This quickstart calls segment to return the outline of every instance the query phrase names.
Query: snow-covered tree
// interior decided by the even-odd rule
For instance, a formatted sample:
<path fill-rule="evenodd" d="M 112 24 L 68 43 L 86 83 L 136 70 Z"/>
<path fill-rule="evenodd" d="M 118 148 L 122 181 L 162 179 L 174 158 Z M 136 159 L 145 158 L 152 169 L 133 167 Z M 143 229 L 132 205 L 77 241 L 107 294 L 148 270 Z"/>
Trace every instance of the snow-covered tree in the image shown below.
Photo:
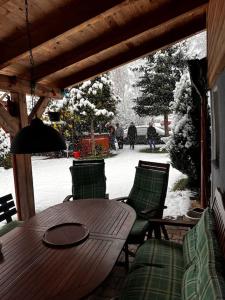
<path fill-rule="evenodd" d="M 0 167 L 3 167 L 8 168 L 10 164 L 11 159 L 10 156 L 9 151 L 10 153 L 10 139 L 9 134 L 5 133 L 5 132 L 1 127 L 0 129 Z"/>
<path fill-rule="evenodd" d="M 186 47 L 185 43 L 179 43 L 165 50 L 161 50 L 157 52 L 153 55 L 146 57 L 145 64 L 138 68 L 135 68 L 134 71 L 139 71 L 140 76 L 134 86 L 139 87 L 140 91 L 140 95 L 134 100 L 136 104 L 134 107 L 134 109 L 139 116 L 151 116 L 164 115 L 165 135 L 168 136 L 168 115 L 171 111 L 169 104 L 173 99 L 173 92 L 177 81 L 179 81 L 182 71 L 185 66 L 185 59 Z"/>
<path fill-rule="evenodd" d="M 82 121 L 90 125 L 90 129 L 92 142 L 92 152 L 94 155 L 95 151 L 94 132 L 94 128 L 102 123 L 103 124 L 113 119 L 116 113 L 116 107 L 119 101 L 119 97 L 114 94 L 112 88 L 112 82 L 109 78 L 108 74 L 104 74 L 95 78 L 96 79 L 86 81 L 79 85 L 71 89 L 69 99 L 68 105 L 73 109 L 75 114 L 79 116 Z"/>
<path fill-rule="evenodd" d="M 134 82 L 135 84 L 137 73 L 132 71 L 132 68 L 137 67 L 143 63 L 143 58 L 136 61 L 117 68 L 109 72 L 110 77 L 113 82 L 114 91 L 121 99 L 121 100 L 117 107 L 118 112 L 117 116 L 112 120 L 116 123 L 117 121 L 122 127 L 127 128 L 132 120 L 136 125 L 141 125 L 146 122 L 145 118 L 142 118 L 137 115 L 133 109 L 134 104 L 133 99 L 137 97 L 139 93 L 139 89 L 133 86 Z"/>
<path fill-rule="evenodd" d="M 199 186 L 200 174 L 200 99 L 197 93 L 192 87 L 188 70 L 186 70 L 181 77 L 180 81 L 176 85 L 174 92 L 174 100 L 171 104 L 170 109 L 174 112 L 173 121 L 172 133 L 166 145 L 170 155 L 172 166 L 188 176 L 190 185 L 197 187 Z"/>

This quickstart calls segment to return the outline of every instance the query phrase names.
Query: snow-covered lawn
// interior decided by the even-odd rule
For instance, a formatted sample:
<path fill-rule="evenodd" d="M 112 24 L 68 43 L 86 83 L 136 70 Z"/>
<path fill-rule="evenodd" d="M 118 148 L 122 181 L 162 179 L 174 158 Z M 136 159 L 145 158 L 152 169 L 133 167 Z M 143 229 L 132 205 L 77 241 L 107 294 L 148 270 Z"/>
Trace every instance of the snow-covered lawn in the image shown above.
<path fill-rule="evenodd" d="M 73 158 L 47 159 L 40 157 L 33 157 L 32 160 L 35 201 L 36 211 L 40 211 L 48 207 L 62 202 L 66 195 L 71 194 L 71 176 L 69 171 Z M 169 158 L 167 154 L 143 153 L 139 152 L 139 150 L 147 147 L 142 145 L 137 145 L 134 150 L 130 150 L 128 145 L 122 150 L 117 151 L 117 155 L 113 157 L 105 159 L 105 163 L 107 182 L 107 193 L 109 193 L 109 197 L 112 198 L 128 195 L 133 183 L 135 172 L 135 167 L 140 159 L 158 162 L 169 162 Z M 166 201 L 168 207 L 163 215 L 176 216 L 185 214 L 190 205 L 189 195 L 189 191 L 177 192 L 170 192 L 171 188 L 176 181 L 183 176 L 179 171 L 171 167 L 170 170 L 168 190 Z M 15 199 L 14 185 L 12 169 L 6 170 L 0 167 L 0 196 L 4 195 L 8 193 L 12 193 Z"/>

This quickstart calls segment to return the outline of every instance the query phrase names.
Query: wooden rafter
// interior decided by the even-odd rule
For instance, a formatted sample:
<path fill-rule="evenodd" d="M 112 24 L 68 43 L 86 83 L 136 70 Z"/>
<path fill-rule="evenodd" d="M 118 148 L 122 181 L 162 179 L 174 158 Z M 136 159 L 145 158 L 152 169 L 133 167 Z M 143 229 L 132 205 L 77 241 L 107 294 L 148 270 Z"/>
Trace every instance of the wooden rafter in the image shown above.
<path fill-rule="evenodd" d="M 0 98 L 0 104 L 2 104 L 5 108 L 6 104 L 6 101 L 4 101 L 2 100 L 6 97 L 7 93 L 4 93 Z"/>
<path fill-rule="evenodd" d="M 191 35 L 196 32 L 199 32 L 205 29 L 206 25 L 206 15 L 201 15 L 193 19 L 191 23 L 182 23 L 179 28 L 173 28 L 169 31 L 165 32 L 151 40 L 148 41 L 136 47 L 132 47 L 132 51 L 128 48 L 126 52 L 120 53 L 112 57 L 106 59 L 97 64 L 82 70 L 83 71 L 78 72 L 73 75 L 67 77 L 60 81 L 54 82 L 55 85 L 61 87 L 68 87 L 74 84 L 74 82 L 81 82 L 86 79 L 90 78 L 96 75 L 110 70 L 117 66 L 122 65 L 127 62 L 143 56 L 154 51 L 154 50 L 163 48 L 175 42 L 183 39 Z"/>
<path fill-rule="evenodd" d="M 51 99 L 48 97 L 40 97 L 40 98 L 35 105 L 30 114 L 28 118 L 29 123 L 30 123 L 32 119 L 36 116 L 36 117 L 40 118 L 45 110 L 48 104 Z"/>
<path fill-rule="evenodd" d="M 79 47 L 77 47 L 51 60 L 36 67 L 35 72 L 35 79 L 39 80 L 43 78 L 68 66 L 78 62 L 84 59 L 121 43 L 123 43 L 131 38 L 143 33 L 143 32 L 153 30 L 160 25 L 161 26 L 167 26 L 166 22 L 170 22 L 177 17 L 182 18 L 186 16 L 184 15 L 190 14 L 198 9 L 199 10 L 205 10 L 207 1 L 205 0 L 197 0 L 194 2 L 187 2 L 185 6 L 183 2 L 178 2 L 171 10 L 171 6 L 167 3 L 163 9 L 159 8 L 155 11 L 146 14 L 136 18 L 120 27 L 115 28 L 114 32 L 110 32 L 110 39 L 109 36 L 109 32 L 106 32 L 102 35 L 91 41 L 89 41 Z"/>
<path fill-rule="evenodd" d="M 65 6 L 52 12 L 46 17 L 46 15 L 33 25 L 34 30 L 31 31 L 32 40 L 32 44 L 33 48 L 37 47 L 69 31 L 78 29 L 74 29 L 86 22 L 90 20 L 111 9 L 117 5 L 127 1 L 121 0 L 109 0 L 105 1 L 99 0 L 87 0 L 83 1 L 71 1 Z M 19 38 L 9 45 L 2 45 L 1 48 L 0 64 L 0 68 L 6 67 L 10 62 L 10 60 L 17 58 L 17 59 L 23 55 L 28 51 L 27 34 L 19 37 Z"/>
<path fill-rule="evenodd" d="M 30 81 L 25 80 L 0 74 L 0 89 L 5 90 L 3 91 L 17 92 L 26 94 L 30 94 Z M 54 87 L 47 87 L 43 85 L 37 83 L 35 87 L 35 95 L 40 96 L 50 97 L 55 98 L 59 98 L 57 99 L 63 98 L 63 90 Z"/>
<path fill-rule="evenodd" d="M 70 86 L 98 74 L 172 44 L 186 37 L 205 29 L 206 25 L 205 18 L 209 0 L 191 0 L 187 1 L 173 0 L 159 0 L 155 1 L 143 0 L 109 0 L 105 1 L 99 0 L 54 0 L 54 4 L 50 1 L 46 4 L 44 15 L 42 7 L 46 0 L 40 0 L 29 5 L 30 21 L 30 27 L 32 46 L 35 63 L 34 78 L 36 82 L 48 86 L 45 91 L 36 92 L 37 96 L 61 98 L 60 91 L 51 93 L 51 89 Z M 21 80 L 30 80 L 30 65 L 26 29 L 23 12 L 24 4 L 22 0 L 3 1 L 3 9 L 7 10 L 8 14 L 0 19 L 0 25 L 3 29 L 0 33 L 1 46 L 0 69 L 0 74 L 15 76 Z M 17 87 L 14 91 L 25 93 L 29 93 L 29 81 L 21 83 L 21 87 Z M 2 84 L 0 76 L 0 89 L 9 90 L 8 84 Z M 197 17 L 203 23 L 195 27 Z M 7 18 L 11 18 L 12 22 L 7 24 Z M 158 41 L 165 37 L 166 41 Z M 186 27 L 190 26 L 191 30 Z"/>
<path fill-rule="evenodd" d="M 19 124 L 18 120 L 14 117 L 13 118 L 1 103 L 0 104 L 0 126 L 2 127 L 13 136 L 14 136 L 19 129 Z"/>

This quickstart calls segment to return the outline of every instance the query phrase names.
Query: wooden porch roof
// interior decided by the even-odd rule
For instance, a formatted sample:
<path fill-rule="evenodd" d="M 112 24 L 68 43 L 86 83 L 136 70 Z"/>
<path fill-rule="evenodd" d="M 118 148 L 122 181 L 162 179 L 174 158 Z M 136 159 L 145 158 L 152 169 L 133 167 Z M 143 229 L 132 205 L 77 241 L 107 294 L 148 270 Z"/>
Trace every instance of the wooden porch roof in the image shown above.
<path fill-rule="evenodd" d="M 29 4 L 29 16 L 33 53 L 35 64 L 34 80 L 42 87 L 56 88 L 55 96 L 58 96 L 57 88 L 62 89 L 109 70 L 181 40 L 196 33 L 206 29 L 206 13 L 208 4 L 208 0 L 190 0 L 186 1 L 174 0 L 94 0 L 31 0 Z M 13 80 L 20 82 L 25 92 L 29 90 L 30 68 L 28 41 L 26 29 L 25 8 L 24 0 L 0 0 L 0 47 L 1 51 L 0 60 L 0 89 L 7 90 Z M 37 94 L 42 95 L 43 93 L 37 89 Z"/>

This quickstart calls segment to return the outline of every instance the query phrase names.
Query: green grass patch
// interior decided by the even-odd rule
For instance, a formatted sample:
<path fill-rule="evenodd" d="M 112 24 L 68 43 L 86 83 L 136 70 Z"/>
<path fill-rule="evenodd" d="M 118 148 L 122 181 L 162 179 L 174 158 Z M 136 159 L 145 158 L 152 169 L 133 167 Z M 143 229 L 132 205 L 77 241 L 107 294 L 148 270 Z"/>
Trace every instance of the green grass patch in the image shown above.
<path fill-rule="evenodd" d="M 173 185 L 172 191 L 179 191 L 184 190 L 189 188 L 189 182 L 188 178 L 182 178 L 175 182 L 174 187 Z"/>
<path fill-rule="evenodd" d="M 150 148 L 147 148 L 139 150 L 139 152 L 144 153 L 160 153 L 158 154 L 163 153 L 168 153 L 168 151 L 164 149 L 161 150 L 160 148 L 155 148 L 157 149 L 151 150 Z"/>

